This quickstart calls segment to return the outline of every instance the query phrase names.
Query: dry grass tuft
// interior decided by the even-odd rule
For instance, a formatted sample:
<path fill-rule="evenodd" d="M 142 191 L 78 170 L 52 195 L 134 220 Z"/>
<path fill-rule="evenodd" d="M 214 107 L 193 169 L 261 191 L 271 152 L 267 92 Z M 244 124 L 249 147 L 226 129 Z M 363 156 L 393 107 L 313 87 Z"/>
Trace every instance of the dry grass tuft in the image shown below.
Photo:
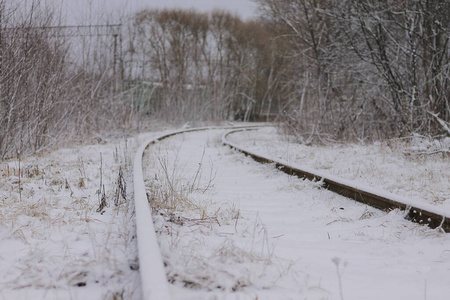
<path fill-rule="evenodd" d="M 273 260 L 273 247 L 269 242 L 267 230 L 258 217 L 255 221 L 248 221 L 235 205 L 227 203 L 216 203 L 209 200 L 214 188 L 215 171 L 211 162 L 205 163 L 205 149 L 198 163 L 191 162 L 191 168 L 179 158 L 180 148 L 175 148 L 165 152 L 156 150 L 148 151 L 145 157 L 147 161 L 146 176 L 147 195 L 154 214 L 155 229 L 159 236 L 159 241 L 164 259 L 169 280 L 173 284 L 187 288 L 211 291 L 217 290 L 231 292 L 242 291 L 249 287 L 266 288 L 273 286 L 274 282 L 273 274 L 281 274 L 285 267 L 275 264 Z M 247 241 L 250 236 L 251 242 Z"/>

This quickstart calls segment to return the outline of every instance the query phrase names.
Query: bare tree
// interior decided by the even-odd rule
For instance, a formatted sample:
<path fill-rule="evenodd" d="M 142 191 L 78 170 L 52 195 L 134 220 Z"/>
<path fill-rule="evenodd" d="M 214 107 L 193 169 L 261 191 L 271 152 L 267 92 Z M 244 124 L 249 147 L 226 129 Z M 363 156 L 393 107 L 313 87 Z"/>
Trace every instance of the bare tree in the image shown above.
<path fill-rule="evenodd" d="M 142 65 L 145 69 L 140 76 L 140 81 L 148 81 L 152 83 L 153 89 L 147 102 L 152 102 L 153 111 L 164 118 L 181 121 L 186 120 L 222 120 L 232 118 L 239 109 L 243 109 L 248 117 L 252 111 L 264 111 L 263 104 L 268 95 L 266 85 L 269 75 L 268 68 L 274 70 L 274 64 L 270 61 L 273 57 L 266 27 L 260 22 L 244 22 L 237 17 L 221 11 L 216 11 L 209 14 L 202 14 L 191 11 L 175 10 L 152 10 L 139 12 L 136 16 L 134 24 L 135 32 L 130 55 L 142 57 Z M 276 77 L 272 71 L 271 81 Z"/>
<path fill-rule="evenodd" d="M 449 84 L 448 78 L 449 70 L 449 48 L 450 28 L 448 18 L 443 16 L 450 12 L 450 4 L 446 1 L 405 1 L 401 2 L 381 1 L 350 1 L 347 10 L 347 30 L 353 30 L 353 35 L 348 40 L 352 50 L 356 52 L 360 59 L 374 66 L 378 75 L 382 78 L 386 91 L 389 95 L 386 102 L 392 111 L 393 118 L 398 125 L 400 134 L 407 134 L 412 132 L 429 133 L 435 133 L 437 123 L 432 121 L 428 112 L 440 114 L 448 122 Z M 381 85 L 379 90 L 383 92 Z"/>
<path fill-rule="evenodd" d="M 127 93 L 118 88 L 116 79 L 111 69 L 114 62 L 111 55 L 100 50 L 96 52 L 95 62 L 75 61 L 70 45 L 69 37 L 63 33 L 69 28 L 58 25 L 54 12 L 36 0 L 31 2 L 31 6 L 27 11 L 20 10 L 4 0 L 0 0 L 0 51 L 1 55 L 0 84 L 0 159 L 11 157 L 18 153 L 28 154 L 78 138 L 85 138 L 93 133 L 114 128 L 123 128 L 128 126 L 133 109 L 129 102 Z M 98 41 L 98 46 L 103 43 Z"/>
<path fill-rule="evenodd" d="M 412 133 L 435 134 L 446 132 L 445 128 L 434 116 L 438 116 L 444 124 L 448 123 L 449 67 L 449 27 L 448 14 L 450 10 L 448 1 L 401 1 L 379 0 L 375 1 L 299 0 L 290 1 L 280 0 L 257 0 L 264 13 L 265 20 L 282 28 L 276 39 L 285 41 L 286 46 L 278 50 L 280 55 L 290 62 L 283 70 L 285 74 L 281 91 L 286 91 L 285 112 L 287 126 L 299 134 L 308 136 L 325 136 L 337 138 L 378 138 L 407 135 Z"/>

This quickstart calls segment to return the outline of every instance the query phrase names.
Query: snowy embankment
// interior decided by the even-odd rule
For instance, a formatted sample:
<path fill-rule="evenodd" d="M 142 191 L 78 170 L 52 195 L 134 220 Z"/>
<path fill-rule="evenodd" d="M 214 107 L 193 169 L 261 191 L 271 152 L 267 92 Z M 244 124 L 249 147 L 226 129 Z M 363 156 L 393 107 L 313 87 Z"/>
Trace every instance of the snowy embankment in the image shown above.
<path fill-rule="evenodd" d="M 412 199 L 391 193 L 381 189 L 364 185 L 352 180 L 344 179 L 335 175 L 331 175 L 325 171 L 314 170 L 309 167 L 300 166 L 280 159 L 276 159 L 268 155 L 257 152 L 231 142 L 227 138 L 234 134 L 241 133 L 249 130 L 235 130 L 227 133 L 223 138 L 223 144 L 239 151 L 251 157 L 259 162 L 274 164 L 276 168 L 288 174 L 307 179 L 320 182 L 323 187 L 349 198 L 385 211 L 400 209 L 405 211 L 405 218 L 421 224 L 425 224 L 431 228 L 438 228 L 446 232 L 450 232 L 450 212 L 440 210 L 441 207 L 432 205 L 422 200 Z M 278 147 L 282 147 L 284 143 L 279 143 Z"/>
<path fill-rule="evenodd" d="M 137 147 L 143 138 L 118 139 L 101 140 L 94 145 L 80 146 L 69 149 L 63 149 L 0 164 L 0 274 L 0 299 L 141 299 L 141 284 L 138 270 L 139 266 L 136 243 L 132 175 L 132 158 Z"/>
<path fill-rule="evenodd" d="M 405 221 L 400 211 L 385 213 L 357 203 L 322 189 L 320 184 L 301 180 L 282 174 L 269 165 L 261 165 L 221 145 L 222 130 L 185 134 L 157 143 L 146 152 L 144 163 L 147 194 L 152 203 L 156 230 L 170 284 L 170 292 L 174 299 L 439 299 L 445 299 L 450 292 L 450 240 L 449 235 Z M 124 139 L 65 149 L 0 164 L 0 299 L 142 299 L 135 229 L 131 161 L 136 149 L 143 141 L 161 134 L 153 133 L 134 139 Z M 249 147 L 258 146 L 263 137 L 247 136 L 238 140 Z M 289 144 L 276 150 L 293 155 L 293 146 Z M 436 171 L 447 175 L 446 170 L 435 168 L 432 181 L 438 179 Z M 394 160 L 389 153 L 381 153 L 386 161 Z M 359 160 L 354 156 L 345 163 L 354 163 Z M 448 186 L 438 180 L 445 193 Z M 429 167 L 435 163 L 431 159 L 425 164 Z"/>
<path fill-rule="evenodd" d="M 147 150 L 144 164 L 147 192 L 153 207 L 155 227 L 170 284 L 170 291 L 174 299 L 407 299 L 444 299 L 450 292 L 450 280 L 447 275 L 450 269 L 450 235 L 403 220 L 403 213 L 397 210 L 387 213 L 366 206 L 322 189 L 320 183 L 305 181 L 281 173 L 269 165 L 260 165 L 249 158 L 220 145 L 224 130 L 184 134 L 162 141 Z M 244 142 L 257 145 L 258 139 L 251 140 L 250 131 Z M 347 165 L 354 160 L 353 156 L 347 159 Z"/>
<path fill-rule="evenodd" d="M 290 164 L 297 165 L 318 173 L 322 176 L 336 179 L 358 186 L 363 186 L 379 194 L 384 190 L 401 197 L 412 205 L 420 204 L 426 208 L 450 215 L 450 158 L 449 154 L 450 146 L 450 139 L 445 139 L 441 141 L 430 142 L 423 138 L 417 137 L 408 143 L 400 140 L 395 140 L 369 145 L 344 145 L 334 144 L 327 146 L 311 146 L 293 142 L 291 137 L 280 135 L 275 128 L 267 128 L 251 132 L 242 132 L 231 135 L 227 138 L 241 147 L 257 153 L 271 157 L 275 160 L 282 160 Z"/>

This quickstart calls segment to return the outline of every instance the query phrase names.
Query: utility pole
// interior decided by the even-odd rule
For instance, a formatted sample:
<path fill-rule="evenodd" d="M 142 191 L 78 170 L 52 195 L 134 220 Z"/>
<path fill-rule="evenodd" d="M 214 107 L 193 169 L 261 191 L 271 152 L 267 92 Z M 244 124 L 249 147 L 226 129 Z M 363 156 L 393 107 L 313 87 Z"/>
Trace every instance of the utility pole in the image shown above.
<path fill-rule="evenodd" d="M 3 74 L 3 60 L 4 52 L 3 33 L 3 20 L 5 11 L 4 7 L 5 7 L 3 2 L 4 1 L 0 0 L 0 113 L 2 110 L 3 88 L 3 79 L 4 81 Z"/>
<path fill-rule="evenodd" d="M 114 52 L 113 65 L 114 69 L 113 71 L 114 73 L 114 77 L 116 77 L 117 63 L 117 42 L 118 34 L 113 34 L 114 42 Z"/>

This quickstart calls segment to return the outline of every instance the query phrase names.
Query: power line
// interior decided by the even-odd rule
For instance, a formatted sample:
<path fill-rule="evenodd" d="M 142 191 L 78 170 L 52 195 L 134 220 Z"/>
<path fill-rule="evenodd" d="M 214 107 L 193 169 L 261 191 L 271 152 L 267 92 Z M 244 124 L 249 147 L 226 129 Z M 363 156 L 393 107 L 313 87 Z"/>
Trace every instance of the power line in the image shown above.
<path fill-rule="evenodd" d="M 120 44 L 122 40 L 121 35 L 122 24 L 103 24 L 101 25 L 96 25 L 56 26 L 30 26 L 8 27 L 3 28 L 0 25 L 0 36 L 4 39 L 13 38 L 18 35 L 20 36 L 24 34 L 28 35 L 32 35 L 34 34 L 44 36 L 51 38 L 64 38 L 87 37 L 97 37 L 108 36 L 113 38 L 113 42 L 112 46 L 113 50 L 113 62 L 114 64 L 113 71 L 116 76 L 119 57 L 119 50 L 121 53 L 121 46 Z M 2 47 L 2 42 L 0 39 L 0 51 Z M 2 58 L 0 52 L 0 61 Z"/>
<path fill-rule="evenodd" d="M 107 24 L 105 25 L 88 25 L 66 26 L 52 26 L 30 27 L 25 26 L 21 27 L 17 27 L 3 28 L 2 30 L 6 36 L 7 35 L 17 32 L 29 32 L 42 33 L 50 36 L 61 37 L 85 37 L 108 36 L 118 36 L 121 31 L 122 24 Z"/>

